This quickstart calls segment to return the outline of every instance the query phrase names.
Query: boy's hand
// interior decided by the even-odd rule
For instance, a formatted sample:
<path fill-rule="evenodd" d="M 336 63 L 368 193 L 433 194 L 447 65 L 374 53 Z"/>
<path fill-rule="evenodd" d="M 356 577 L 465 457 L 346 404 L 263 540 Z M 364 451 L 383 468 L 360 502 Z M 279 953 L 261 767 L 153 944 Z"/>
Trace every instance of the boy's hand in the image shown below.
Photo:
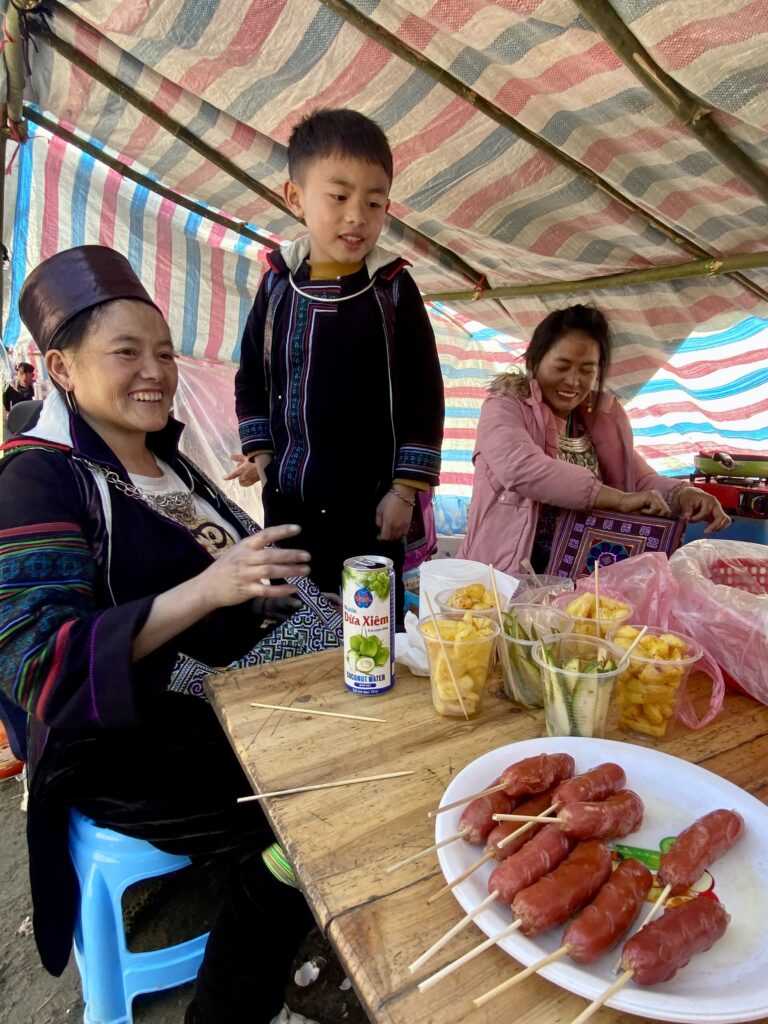
<path fill-rule="evenodd" d="M 223 479 L 228 480 L 237 479 L 241 486 L 248 487 L 260 480 L 263 486 L 266 482 L 266 467 L 272 461 L 272 456 L 268 453 L 262 453 L 251 460 L 241 454 L 233 454 L 229 457 L 238 464 L 234 470 Z"/>
<path fill-rule="evenodd" d="M 378 539 L 386 541 L 399 540 L 408 532 L 414 509 L 394 493 L 388 491 L 378 504 L 376 512 L 376 524 L 379 529 Z M 399 483 L 397 488 L 411 498 L 413 489 Z"/>

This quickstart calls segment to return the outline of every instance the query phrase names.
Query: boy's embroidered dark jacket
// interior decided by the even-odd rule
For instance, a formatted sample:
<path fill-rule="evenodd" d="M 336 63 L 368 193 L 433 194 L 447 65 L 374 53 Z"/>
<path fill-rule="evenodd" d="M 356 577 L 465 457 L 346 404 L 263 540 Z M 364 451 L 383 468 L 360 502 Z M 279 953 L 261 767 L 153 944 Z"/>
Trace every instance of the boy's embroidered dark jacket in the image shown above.
<path fill-rule="evenodd" d="M 262 280 L 242 338 L 239 369 L 236 378 L 236 406 L 244 454 L 273 453 L 272 479 L 282 492 L 303 501 L 333 503 L 353 489 L 360 498 L 378 500 L 395 478 L 438 484 L 444 413 L 443 384 L 433 333 L 421 296 L 406 269 L 407 263 L 374 249 L 359 272 L 331 281 L 310 281 L 306 257 L 310 246 L 306 236 L 268 255 L 269 268 Z M 342 302 L 323 303 L 320 298 L 353 296 Z M 302 296 L 291 285 L 290 274 L 298 287 L 315 299 Z"/>
<path fill-rule="evenodd" d="M 36 937 L 43 962 L 51 973 L 59 974 L 69 958 L 76 887 L 66 847 L 67 808 L 39 801 L 50 764 L 65 765 L 71 739 L 89 737 L 108 744 L 111 729 L 133 730 L 139 757 L 143 724 L 151 719 L 155 699 L 166 690 L 178 655 L 183 653 L 212 665 L 225 664 L 247 652 L 259 638 L 259 623 L 249 603 L 216 613 L 139 661 L 132 662 L 132 642 L 145 623 L 155 596 L 205 570 L 213 557 L 186 530 L 110 484 L 106 507 L 96 478 L 81 459 L 112 470 L 127 484 L 128 474 L 99 436 L 80 418 L 70 417 L 58 394 L 48 397 L 36 427 L 5 445 L 5 457 L 0 460 L 0 687 L 30 715 L 29 759 L 30 801 L 28 828 Z M 172 420 L 162 431 L 148 435 L 148 446 L 179 473 L 245 537 L 248 531 L 220 492 L 213 490 L 176 448 L 182 425 Z"/>

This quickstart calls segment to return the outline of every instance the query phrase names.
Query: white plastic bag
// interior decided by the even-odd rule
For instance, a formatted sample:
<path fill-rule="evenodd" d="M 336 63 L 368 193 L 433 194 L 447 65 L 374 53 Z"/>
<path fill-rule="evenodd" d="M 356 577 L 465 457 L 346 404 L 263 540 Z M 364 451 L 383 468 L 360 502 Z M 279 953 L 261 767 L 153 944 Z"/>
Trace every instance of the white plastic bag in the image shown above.
<path fill-rule="evenodd" d="M 684 631 L 696 639 L 712 653 L 726 673 L 749 694 L 764 703 L 768 703 L 768 548 L 762 545 L 728 540 L 698 540 L 685 545 L 672 555 L 669 566 L 679 590 L 674 616 Z"/>
<path fill-rule="evenodd" d="M 476 561 L 453 559 L 435 559 L 422 563 L 420 567 L 419 600 L 421 617 L 426 617 L 429 613 L 429 603 L 424 595 L 429 598 L 436 614 L 440 612 L 436 599 L 438 594 L 447 589 L 455 589 L 475 583 L 481 583 L 490 588 L 490 570 L 487 564 Z M 519 585 L 519 581 L 503 572 L 493 570 L 501 602 L 513 596 Z"/>

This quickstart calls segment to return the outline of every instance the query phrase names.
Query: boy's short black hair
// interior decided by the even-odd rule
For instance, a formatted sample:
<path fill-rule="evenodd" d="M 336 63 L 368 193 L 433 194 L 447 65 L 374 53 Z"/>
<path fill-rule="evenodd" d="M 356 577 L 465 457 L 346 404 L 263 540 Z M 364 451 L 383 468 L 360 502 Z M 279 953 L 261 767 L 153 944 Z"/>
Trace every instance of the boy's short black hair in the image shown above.
<path fill-rule="evenodd" d="M 322 108 L 306 116 L 293 128 L 288 145 L 289 175 L 292 181 L 299 181 L 310 161 L 331 156 L 356 158 L 382 167 L 391 183 L 393 179 L 393 162 L 392 153 L 385 134 L 377 124 L 359 112 L 342 108 L 336 109 Z"/>
<path fill-rule="evenodd" d="M 17 364 L 16 368 L 17 372 L 34 372 L 35 368 L 30 362 L 22 361 Z"/>

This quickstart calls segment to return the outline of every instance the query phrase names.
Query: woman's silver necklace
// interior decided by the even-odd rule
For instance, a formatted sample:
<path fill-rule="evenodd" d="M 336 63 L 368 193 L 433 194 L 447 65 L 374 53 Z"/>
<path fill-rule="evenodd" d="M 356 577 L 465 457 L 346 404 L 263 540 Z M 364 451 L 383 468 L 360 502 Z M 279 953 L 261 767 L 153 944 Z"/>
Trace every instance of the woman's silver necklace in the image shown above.
<path fill-rule="evenodd" d="M 83 462 L 92 470 L 102 475 L 107 482 L 129 497 L 141 501 L 158 512 L 187 526 L 192 525 L 197 519 L 196 505 L 191 491 L 176 491 L 155 495 L 149 494 L 133 484 L 127 483 L 113 470 L 104 468 L 85 459 L 76 459 Z"/>

